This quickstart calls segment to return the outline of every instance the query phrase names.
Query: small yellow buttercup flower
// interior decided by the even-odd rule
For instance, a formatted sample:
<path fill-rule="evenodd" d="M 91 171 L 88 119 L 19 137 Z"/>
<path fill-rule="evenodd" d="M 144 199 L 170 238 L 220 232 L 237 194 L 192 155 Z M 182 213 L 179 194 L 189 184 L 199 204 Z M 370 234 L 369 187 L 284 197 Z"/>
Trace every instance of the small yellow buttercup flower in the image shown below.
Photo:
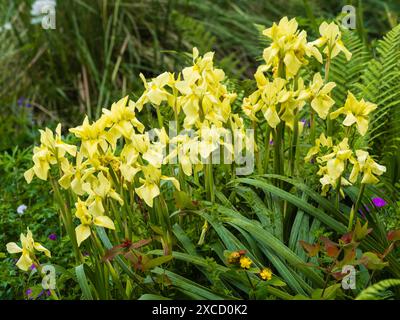
<path fill-rule="evenodd" d="M 238 262 L 240 257 L 240 256 L 239 252 L 235 251 L 236 252 L 232 252 L 229 256 L 228 259 L 228 263 L 233 264 Z"/>
<path fill-rule="evenodd" d="M 262 278 L 260 279 L 267 280 L 271 280 L 272 278 L 272 273 L 271 269 L 267 268 L 265 268 L 260 271 L 259 276 Z"/>
<path fill-rule="evenodd" d="M 252 263 L 251 259 L 247 258 L 249 257 L 243 256 L 240 259 L 240 267 L 244 269 L 250 269 Z"/>

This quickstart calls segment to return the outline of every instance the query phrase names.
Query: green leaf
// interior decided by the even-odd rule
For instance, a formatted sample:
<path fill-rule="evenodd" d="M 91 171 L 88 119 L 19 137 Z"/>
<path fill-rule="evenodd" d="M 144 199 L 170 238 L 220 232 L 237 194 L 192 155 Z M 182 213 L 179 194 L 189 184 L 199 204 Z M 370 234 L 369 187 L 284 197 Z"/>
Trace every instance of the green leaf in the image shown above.
<path fill-rule="evenodd" d="M 380 270 L 389 265 L 389 263 L 387 262 L 383 262 L 375 253 L 371 252 L 364 252 L 360 260 L 361 263 L 364 264 L 365 267 L 371 270 Z"/>
<path fill-rule="evenodd" d="M 173 258 L 172 255 L 166 255 L 168 256 L 163 256 L 152 259 L 151 259 L 143 265 L 143 271 L 146 271 L 151 269 L 155 267 L 170 261 Z"/>
<path fill-rule="evenodd" d="M 166 297 L 154 294 L 144 294 L 137 299 L 139 300 L 172 300 Z"/>
<path fill-rule="evenodd" d="M 93 300 L 93 298 L 86 275 L 84 269 L 84 265 L 82 264 L 75 268 L 75 271 L 79 285 L 82 291 L 82 293 L 83 299 L 88 300 Z"/>

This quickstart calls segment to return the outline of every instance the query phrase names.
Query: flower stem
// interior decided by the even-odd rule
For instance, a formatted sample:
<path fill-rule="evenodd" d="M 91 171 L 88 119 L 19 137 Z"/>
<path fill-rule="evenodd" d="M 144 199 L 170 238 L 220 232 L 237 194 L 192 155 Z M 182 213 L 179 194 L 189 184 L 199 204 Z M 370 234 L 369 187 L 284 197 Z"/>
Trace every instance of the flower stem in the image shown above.
<path fill-rule="evenodd" d="M 361 184 L 357 199 L 355 205 L 353 205 L 351 210 L 349 220 L 348 231 L 350 231 L 352 230 L 354 218 L 360 206 L 365 188 L 365 184 Z"/>

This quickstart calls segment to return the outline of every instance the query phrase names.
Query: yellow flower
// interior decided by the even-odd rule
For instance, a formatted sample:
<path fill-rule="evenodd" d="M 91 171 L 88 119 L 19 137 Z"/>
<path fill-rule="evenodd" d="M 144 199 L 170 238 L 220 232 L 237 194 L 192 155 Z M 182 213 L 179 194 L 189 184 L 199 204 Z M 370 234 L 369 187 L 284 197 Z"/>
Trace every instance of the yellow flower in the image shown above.
<path fill-rule="evenodd" d="M 333 22 L 329 24 L 326 22 L 324 22 L 320 25 L 319 30 L 321 37 L 315 41 L 310 44 L 319 47 L 326 45 L 325 49 L 323 51 L 329 58 L 333 58 L 337 56 L 342 51 L 345 55 L 347 60 L 350 60 L 352 55 L 345 47 L 341 39 L 341 33 L 338 26 Z"/>
<path fill-rule="evenodd" d="M 244 269 L 250 269 L 252 262 L 248 257 L 242 256 L 240 259 L 240 267 Z"/>
<path fill-rule="evenodd" d="M 322 63 L 322 57 L 319 51 L 315 47 L 311 46 L 307 43 L 307 34 L 304 30 L 300 32 L 297 30 L 298 26 L 297 22 L 294 18 L 290 21 L 286 16 L 280 20 L 279 24 L 273 23 L 272 27 L 263 31 L 263 35 L 264 35 L 272 39 L 272 44 L 264 50 L 263 57 L 268 68 L 273 67 L 275 76 L 279 75 L 281 71 L 280 68 L 282 62 L 286 68 L 286 78 L 288 79 L 295 76 L 302 65 L 307 64 L 306 56 L 314 56 L 318 61 Z"/>
<path fill-rule="evenodd" d="M 290 92 L 286 91 L 285 86 L 286 80 L 279 78 L 275 78 L 272 83 L 266 79 L 262 81 L 258 80 L 258 84 L 260 93 L 260 98 L 259 102 L 261 110 L 270 127 L 275 128 L 281 121 L 278 114 L 277 109 L 278 104 L 286 102 L 290 97 Z M 264 77 L 262 73 L 256 75 L 260 80 Z"/>
<path fill-rule="evenodd" d="M 261 270 L 259 274 L 261 278 L 261 279 L 266 280 L 271 280 L 272 278 L 272 272 L 269 268 L 265 268 Z"/>
<path fill-rule="evenodd" d="M 260 96 L 260 92 L 258 90 L 254 92 L 248 97 L 245 97 L 243 100 L 242 109 L 245 114 L 253 121 L 258 121 L 256 114 L 261 109 L 261 105 L 258 101 Z"/>
<path fill-rule="evenodd" d="M 144 175 L 144 179 L 140 177 L 139 181 L 143 185 L 138 188 L 134 189 L 139 197 L 144 200 L 149 207 L 153 207 L 153 199 L 161 193 L 159 188 L 161 180 L 168 181 L 172 182 L 172 183 L 177 190 L 180 190 L 179 182 L 174 178 L 165 176 L 161 174 L 161 169 L 155 167 L 151 165 L 147 165 L 142 167 L 141 169 Z"/>
<path fill-rule="evenodd" d="M 177 97 L 176 102 L 179 110 L 181 107 L 185 115 L 184 126 L 187 130 L 195 126 L 200 127 L 202 122 L 206 120 L 218 126 L 220 126 L 228 121 L 231 110 L 231 103 L 236 99 L 236 94 L 228 92 L 226 86 L 221 82 L 225 79 L 225 74 L 222 69 L 214 68 L 213 63 L 214 52 L 208 52 L 202 57 L 200 57 L 196 48 L 193 48 L 193 66 L 184 68 L 174 85 L 176 89 L 181 95 Z M 181 81 L 181 74 L 183 78 Z"/>
<path fill-rule="evenodd" d="M 225 146 L 232 154 L 232 146 L 229 142 L 225 142 L 223 138 L 228 132 L 226 129 L 221 127 L 219 128 L 214 125 L 209 126 L 205 121 L 199 131 L 200 139 L 198 146 L 200 156 L 204 159 L 206 159 L 215 151 L 221 146 Z"/>
<path fill-rule="evenodd" d="M 91 226 L 95 225 L 110 229 L 115 230 L 114 222 L 108 217 L 104 215 L 97 215 L 96 210 L 89 212 L 89 210 L 86 203 L 82 201 L 78 198 L 78 202 L 75 203 L 76 211 L 76 217 L 80 219 L 81 224 L 75 228 L 78 246 L 91 235 Z"/>
<path fill-rule="evenodd" d="M 76 162 L 75 166 L 71 165 L 68 161 L 62 164 L 61 168 L 62 168 L 63 175 L 58 181 L 61 186 L 65 189 L 71 188 L 74 193 L 81 196 L 87 191 L 90 186 L 86 180 L 97 170 L 93 167 L 89 167 L 89 161 L 83 161 L 83 156 L 81 152 L 78 152 L 76 158 Z"/>
<path fill-rule="evenodd" d="M 164 164 L 169 163 L 175 165 L 177 158 L 179 162 L 185 175 L 190 176 L 192 175 L 192 168 L 194 164 L 197 172 L 202 166 L 201 162 L 199 158 L 199 146 L 198 137 L 194 137 L 192 138 L 185 134 L 186 135 L 179 135 L 171 139 L 170 144 L 170 152 L 164 160 Z"/>
<path fill-rule="evenodd" d="M 170 94 L 164 87 L 170 85 L 175 82 L 173 74 L 165 72 L 148 82 L 147 82 L 143 74 L 139 74 L 143 82 L 145 87 L 145 91 L 135 104 L 140 112 L 143 106 L 143 105 L 149 102 L 158 107 L 163 101 L 167 101 Z"/>
<path fill-rule="evenodd" d="M 106 151 L 107 147 L 107 143 L 105 139 L 106 133 L 105 129 L 107 124 L 107 119 L 104 117 L 102 117 L 97 121 L 91 124 L 90 124 L 87 116 L 85 118 L 82 125 L 75 128 L 71 128 L 69 131 L 75 134 L 82 142 L 80 151 L 88 158 L 93 158 L 98 152 L 98 148 L 100 145 L 101 150 Z"/>
<path fill-rule="evenodd" d="M 329 187 L 336 188 L 337 183 L 340 182 L 340 184 L 345 186 L 350 184 L 343 176 L 346 166 L 348 160 L 352 161 L 352 150 L 349 149 L 348 140 L 349 139 L 345 138 L 339 144 L 332 147 L 332 152 L 326 155 L 318 157 L 317 161 L 320 165 L 320 169 L 317 174 L 321 176 L 320 182 L 322 185 L 322 194 L 325 195 L 329 189 Z M 326 165 L 321 165 L 321 164 L 326 163 Z"/>
<path fill-rule="evenodd" d="M 330 82 L 325 85 L 319 72 L 314 75 L 313 81 L 310 87 L 311 99 L 311 106 L 317 113 L 320 118 L 326 119 L 330 109 L 335 103 L 333 99 L 328 95 L 336 85 L 334 82 Z"/>
<path fill-rule="evenodd" d="M 356 150 L 357 161 L 353 160 L 352 159 L 353 167 L 349 180 L 353 183 L 357 182 L 358 174 L 362 172 L 363 176 L 361 182 L 361 183 L 366 184 L 375 184 L 379 182 L 379 179 L 375 176 L 379 176 L 386 172 L 386 167 L 375 162 L 369 155 L 367 151 L 360 150 Z"/>
<path fill-rule="evenodd" d="M 35 175 L 42 180 L 47 180 L 49 170 L 51 165 L 57 164 L 57 160 L 61 165 L 65 165 L 67 161 L 64 156 L 67 152 L 72 156 L 76 156 L 76 146 L 70 145 L 62 141 L 61 134 L 61 124 L 58 124 L 56 131 L 54 136 L 53 132 L 47 128 L 44 130 L 39 130 L 41 134 L 41 139 L 40 137 L 41 144 L 39 147 L 35 147 L 33 151 L 34 154 L 32 159 L 34 163 L 33 167 L 25 172 L 24 176 L 27 182 L 30 183 Z"/>
<path fill-rule="evenodd" d="M 240 253 L 236 251 L 234 252 L 232 252 L 228 257 L 228 263 L 232 264 L 237 263 L 240 257 Z"/>
<path fill-rule="evenodd" d="M 113 103 L 110 110 L 103 108 L 103 116 L 105 119 L 106 126 L 111 128 L 108 132 L 112 134 L 110 141 L 116 141 L 122 136 L 129 139 L 133 132 L 133 127 L 137 128 L 139 132 L 143 133 L 144 129 L 144 125 L 136 119 L 135 110 L 135 103 L 130 100 L 128 104 L 129 97 L 127 96 L 115 103 Z"/>
<path fill-rule="evenodd" d="M 327 138 L 324 133 L 321 133 L 320 137 L 316 139 L 315 144 L 316 142 L 315 146 L 311 147 L 308 152 L 305 158 L 305 161 L 309 161 L 316 155 L 320 152 L 321 148 L 321 146 L 324 147 L 331 148 L 333 145 L 331 136 Z"/>
<path fill-rule="evenodd" d="M 364 101 L 362 98 L 359 102 L 350 91 L 348 94 L 344 107 L 340 108 L 334 112 L 332 112 L 330 116 L 333 119 L 337 118 L 341 113 L 347 115 L 343 122 L 343 125 L 350 126 L 356 123 L 359 133 L 363 136 L 365 135 L 368 129 L 368 115 L 378 107 L 376 105 L 369 102 Z"/>
<path fill-rule="evenodd" d="M 50 258 L 51 254 L 49 250 L 44 247 L 39 243 L 34 241 L 32 234 L 28 227 L 26 235 L 22 234 L 21 233 L 20 237 L 22 248 L 17 245 L 16 243 L 12 242 L 7 244 L 7 251 L 12 254 L 18 253 L 22 253 L 20 258 L 16 264 L 21 270 L 26 271 L 29 269 L 36 260 L 35 251 L 43 252 L 46 256 Z"/>

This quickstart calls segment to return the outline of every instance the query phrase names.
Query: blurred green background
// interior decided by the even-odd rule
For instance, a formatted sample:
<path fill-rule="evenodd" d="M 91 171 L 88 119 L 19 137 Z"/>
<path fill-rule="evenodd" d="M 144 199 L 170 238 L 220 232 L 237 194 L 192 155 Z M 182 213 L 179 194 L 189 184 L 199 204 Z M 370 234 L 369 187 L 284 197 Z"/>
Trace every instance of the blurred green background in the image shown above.
<path fill-rule="evenodd" d="M 218 63 L 232 79 L 252 78 L 264 45 L 259 36 L 259 30 L 284 16 L 297 17 L 300 25 L 313 37 L 317 36 L 317 27 L 323 19 L 332 20 L 340 14 L 343 6 L 349 4 L 357 7 L 357 34 L 371 47 L 376 40 L 397 24 L 397 15 L 400 11 L 400 1 L 360 0 L 353 1 L 299 0 L 266 0 L 262 1 L 192 0 L 80 0 L 56 1 L 56 30 L 44 30 L 40 23 L 32 24 L 32 7 L 36 1 L 22 0 L 2 0 L 0 4 L 0 64 L 0 134 L 0 150 L 9 150 L 16 145 L 28 146 L 33 143 L 38 126 L 53 126 L 55 122 L 62 122 L 67 126 L 77 125 L 83 119 L 85 112 L 93 119 L 100 111 L 125 94 L 133 94 L 141 88 L 140 71 L 148 78 L 166 70 L 172 71 L 180 68 L 185 61 L 184 52 L 191 52 L 194 45 L 203 53 L 210 50 L 215 51 Z"/>

